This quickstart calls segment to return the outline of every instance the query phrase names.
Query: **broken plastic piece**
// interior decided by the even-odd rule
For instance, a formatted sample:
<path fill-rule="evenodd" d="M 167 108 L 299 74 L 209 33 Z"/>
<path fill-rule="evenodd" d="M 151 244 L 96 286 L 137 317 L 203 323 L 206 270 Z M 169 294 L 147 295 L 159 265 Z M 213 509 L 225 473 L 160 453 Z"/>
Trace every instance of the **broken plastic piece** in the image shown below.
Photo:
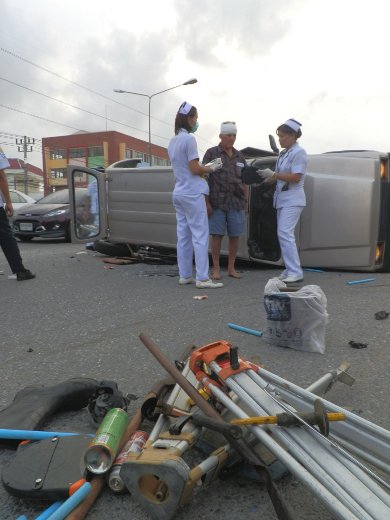
<path fill-rule="evenodd" d="M 352 348 L 359 349 L 367 348 L 367 344 L 356 342 L 352 340 L 348 342 L 350 343 L 349 344 Z"/>
<path fill-rule="evenodd" d="M 99 386 L 96 390 L 93 396 L 91 396 L 88 403 L 87 410 L 95 426 L 99 426 L 106 414 L 113 408 L 121 408 L 126 411 L 129 403 L 135 396 L 129 394 L 125 397 L 118 387 L 117 383 L 114 381 L 104 381 L 99 382 Z"/>
<path fill-rule="evenodd" d="M 383 310 L 384 311 L 379 311 L 376 313 L 375 314 L 375 319 L 377 320 L 381 320 L 385 319 L 389 316 L 390 312 L 389 314 L 388 312 Z"/>
<path fill-rule="evenodd" d="M 256 330 L 241 326 L 237 325 L 233 323 L 227 323 L 228 327 L 233 329 L 257 336 L 260 337 L 264 334 L 260 331 Z"/>
<path fill-rule="evenodd" d="M 352 281 L 345 282 L 349 285 L 352 285 L 364 283 L 376 281 L 375 280 L 374 278 L 366 278 L 368 279 L 364 279 Z"/>
<path fill-rule="evenodd" d="M 194 298 L 192 299 L 197 300 L 207 300 L 208 298 L 208 296 L 206 295 L 197 295 L 192 297 Z"/>
<path fill-rule="evenodd" d="M 58 520 L 66 518 L 67 515 L 71 513 L 71 511 L 83 501 L 91 491 L 91 485 L 89 482 L 85 482 L 73 495 L 64 501 L 59 508 L 50 516 L 54 520 L 58 519 Z"/>
<path fill-rule="evenodd" d="M 103 261 L 105 263 L 120 265 L 128 265 L 134 263 L 135 260 L 134 259 L 116 258 L 104 258 Z"/>

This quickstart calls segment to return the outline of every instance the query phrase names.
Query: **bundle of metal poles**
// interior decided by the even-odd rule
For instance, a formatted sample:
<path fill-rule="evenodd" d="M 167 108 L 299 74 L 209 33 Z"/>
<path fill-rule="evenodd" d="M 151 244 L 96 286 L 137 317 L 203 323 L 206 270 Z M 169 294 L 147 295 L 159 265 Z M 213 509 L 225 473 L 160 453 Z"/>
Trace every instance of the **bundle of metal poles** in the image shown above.
<path fill-rule="evenodd" d="M 291 472 L 338 520 L 382 520 L 390 518 L 390 486 L 377 470 L 390 474 L 390 432 L 316 395 L 316 383 L 310 386 L 310 392 L 238 357 L 238 351 L 224 340 L 193 350 L 183 373 L 178 373 L 165 357 L 145 335 L 141 335 L 142 341 L 181 387 L 176 386 L 170 400 L 176 403 L 180 392 L 190 395 L 205 414 L 223 421 L 234 421 L 262 416 L 276 418 L 283 414 L 295 419 L 289 425 L 273 424 L 249 424 L 243 427 L 244 436 L 255 440 L 254 444 L 263 446 Z M 325 416 L 336 415 L 342 416 L 344 420 L 327 424 L 326 432 L 305 420 L 305 412 L 312 412 L 314 403 L 319 401 Z M 199 385 L 209 394 L 211 402 L 218 403 L 218 409 L 224 419 L 202 399 L 195 398 Z M 166 427 L 167 417 L 160 416 L 151 437 L 158 448 L 158 437 Z M 203 464 L 204 471 L 192 472 L 191 478 L 194 482 L 219 462 L 210 457 Z M 177 439 L 178 454 L 182 454 L 190 445 L 187 440 Z M 232 452 L 232 446 L 223 446 L 226 456 Z M 323 380 L 318 380 L 318 388 L 323 385 Z M 189 479 L 189 470 L 182 480 Z M 364 464 L 368 461 L 374 469 Z M 199 432 L 194 423 L 192 428 Z M 173 438 L 169 442 L 172 447 Z"/>

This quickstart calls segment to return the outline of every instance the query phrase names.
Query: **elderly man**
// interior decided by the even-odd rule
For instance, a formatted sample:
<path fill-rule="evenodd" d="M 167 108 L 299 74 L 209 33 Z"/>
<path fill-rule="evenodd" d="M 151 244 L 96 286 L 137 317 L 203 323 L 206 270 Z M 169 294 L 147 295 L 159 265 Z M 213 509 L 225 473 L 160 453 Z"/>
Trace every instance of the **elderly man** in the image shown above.
<path fill-rule="evenodd" d="M 8 262 L 13 274 L 15 274 L 18 281 L 23 281 L 35 278 L 35 274 L 32 273 L 24 267 L 17 242 L 13 234 L 7 217 L 12 217 L 13 213 L 13 209 L 10 197 L 7 178 L 4 171 L 5 168 L 9 167 L 9 163 L 0 146 L 0 245 Z M 2 206 L 5 202 L 5 207 Z"/>
<path fill-rule="evenodd" d="M 226 121 L 221 124 L 219 137 L 221 141 L 218 145 L 207 150 L 203 159 L 204 164 L 219 157 L 223 164 L 221 169 L 209 174 L 209 196 L 206 200 L 209 219 L 209 231 L 212 238 L 211 245 L 213 264 L 213 272 L 212 277 L 215 281 L 220 279 L 220 257 L 221 243 L 226 231 L 229 238 L 228 265 L 228 275 L 235 278 L 241 278 L 235 269 L 235 261 L 238 249 L 239 237 L 245 233 L 245 215 L 248 203 L 248 186 L 243 184 L 241 172 L 245 165 L 245 159 L 242 153 L 234 148 L 237 132 L 236 122 Z"/>

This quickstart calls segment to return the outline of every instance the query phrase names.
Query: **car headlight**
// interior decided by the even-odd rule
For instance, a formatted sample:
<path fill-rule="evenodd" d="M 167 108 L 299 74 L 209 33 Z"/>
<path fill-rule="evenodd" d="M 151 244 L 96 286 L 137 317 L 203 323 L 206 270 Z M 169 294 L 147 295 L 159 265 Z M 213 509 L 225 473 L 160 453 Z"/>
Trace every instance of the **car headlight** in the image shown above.
<path fill-rule="evenodd" d="M 62 215 L 66 213 L 68 211 L 65 209 L 57 209 L 59 210 L 54 210 L 49 212 L 44 215 L 47 217 L 52 217 Z"/>

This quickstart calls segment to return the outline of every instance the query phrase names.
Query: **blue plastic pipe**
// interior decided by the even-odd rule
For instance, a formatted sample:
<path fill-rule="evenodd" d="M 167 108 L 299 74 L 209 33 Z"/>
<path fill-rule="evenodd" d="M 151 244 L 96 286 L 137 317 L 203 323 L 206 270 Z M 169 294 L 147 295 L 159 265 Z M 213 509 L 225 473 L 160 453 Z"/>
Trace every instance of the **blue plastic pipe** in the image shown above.
<path fill-rule="evenodd" d="M 91 484 L 88 482 L 86 482 L 70 497 L 62 503 L 60 507 L 51 515 L 46 520 L 63 520 L 84 500 L 91 490 Z"/>
<path fill-rule="evenodd" d="M 26 516 L 24 515 L 20 515 L 22 516 L 19 516 L 15 519 L 18 520 L 28 520 Z"/>
<path fill-rule="evenodd" d="M 371 282 L 375 281 L 375 278 L 366 278 L 368 279 L 364 279 L 353 281 L 348 281 L 347 283 L 348 285 L 352 285 L 364 283 Z"/>
<path fill-rule="evenodd" d="M 228 327 L 240 331 L 250 334 L 260 337 L 263 335 L 263 332 L 248 328 L 237 325 L 232 323 L 228 323 Z"/>
<path fill-rule="evenodd" d="M 80 435 L 79 433 L 61 432 L 34 431 L 25 430 L 0 429 L 0 438 L 3 439 L 26 440 L 40 440 L 48 438 L 57 437 L 62 437 Z"/>
<path fill-rule="evenodd" d="M 56 501 L 50 506 L 42 512 L 39 516 L 34 519 L 37 520 L 45 520 L 49 519 L 50 515 L 52 515 L 63 503 L 63 501 Z"/>
<path fill-rule="evenodd" d="M 303 268 L 303 271 L 309 272 L 324 273 L 325 271 L 320 269 L 312 268 Z"/>

